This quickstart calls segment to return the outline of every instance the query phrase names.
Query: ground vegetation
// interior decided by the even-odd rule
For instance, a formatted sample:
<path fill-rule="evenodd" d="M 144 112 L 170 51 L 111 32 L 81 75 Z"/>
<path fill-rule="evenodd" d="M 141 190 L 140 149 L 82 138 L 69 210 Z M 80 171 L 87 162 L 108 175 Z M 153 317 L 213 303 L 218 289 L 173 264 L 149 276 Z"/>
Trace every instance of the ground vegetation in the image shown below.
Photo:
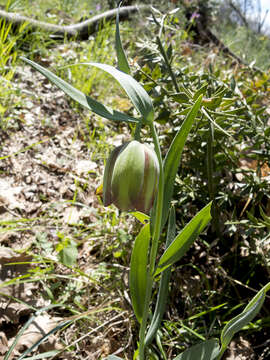
<path fill-rule="evenodd" d="M 135 126 L 108 122 L 77 105 L 41 75 L 19 59 L 22 55 L 50 69 L 77 88 L 112 107 L 133 116 L 134 108 L 118 85 L 102 72 L 78 64 L 89 60 L 117 66 L 114 43 L 115 24 L 109 22 L 83 42 L 75 39 L 58 39 L 42 29 L 30 32 L 24 23 L 15 29 L 3 18 L 0 23 L 0 259 L 0 359 L 103 359 L 112 353 L 130 360 L 137 346 L 138 328 L 132 309 L 128 285 L 129 265 L 134 236 L 138 233 L 139 221 L 129 214 L 121 213 L 114 205 L 105 208 L 95 191 L 101 185 L 105 162 L 112 149 L 129 139 L 129 133 L 135 133 Z M 236 315 L 269 280 L 270 248 L 269 230 L 270 226 L 270 157 L 269 50 L 270 39 L 266 36 L 230 18 L 230 22 L 220 15 L 218 4 L 208 1 L 212 21 L 208 28 L 232 53 L 227 52 L 210 39 L 200 42 L 195 20 L 201 19 L 200 2 L 189 2 L 190 17 L 179 1 L 155 3 L 151 15 L 141 12 L 127 22 L 121 23 L 121 35 L 133 76 L 142 84 L 153 100 L 161 146 L 164 154 L 191 106 L 190 97 L 197 98 L 202 94 L 206 113 L 199 114 L 185 146 L 173 196 L 178 230 L 198 211 L 212 199 L 215 209 L 212 222 L 181 261 L 173 267 L 170 285 L 171 291 L 162 326 L 152 346 L 151 359 L 173 359 L 179 352 L 204 339 L 218 337 L 222 328 L 231 317 Z M 112 2 L 20 0 L 0 2 L 3 10 L 29 16 L 42 21 L 66 25 L 78 22 L 113 7 Z M 235 337 L 223 359 L 264 360 L 270 357 L 269 329 L 270 328 L 269 295 L 258 316 Z M 150 134 L 145 130 L 142 135 L 144 143 L 150 141 Z"/>

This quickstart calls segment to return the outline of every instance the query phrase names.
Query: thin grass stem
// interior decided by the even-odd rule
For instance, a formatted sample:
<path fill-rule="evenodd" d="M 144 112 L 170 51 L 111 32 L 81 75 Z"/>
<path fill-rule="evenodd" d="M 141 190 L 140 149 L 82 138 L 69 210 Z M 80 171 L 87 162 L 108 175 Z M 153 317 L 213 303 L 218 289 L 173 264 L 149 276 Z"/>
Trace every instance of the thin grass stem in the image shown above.
<path fill-rule="evenodd" d="M 167 55 L 165 50 L 160 39 L 160 37 L 157 37 L 156 39 L 158 47 L 167 67 L 167 69 L 170 75 L 175 88 L 176 92 L 180 92 L 180 91 L 175 75 L 173 71 Z"/>

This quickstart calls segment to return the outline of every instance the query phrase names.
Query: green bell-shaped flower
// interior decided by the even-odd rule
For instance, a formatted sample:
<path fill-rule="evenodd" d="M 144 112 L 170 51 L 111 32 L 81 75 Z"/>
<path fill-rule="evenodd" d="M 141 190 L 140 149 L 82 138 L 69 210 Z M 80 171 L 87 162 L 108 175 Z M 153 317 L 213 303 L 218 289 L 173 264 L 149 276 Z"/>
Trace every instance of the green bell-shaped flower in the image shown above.
<path fill-rule="evenodd" d="M 159 171 L 159 163 L 155 151 L 149 146 L 135 140 L 124 144 L 114 149 L 110 155 L 105 168 L 103 183 L 103 201 L 105 206 L 112 204 L 116 205 L 121 211 L 140 211 L 148 214 L 151 208 L 152 208 L 158 187 Z"/>

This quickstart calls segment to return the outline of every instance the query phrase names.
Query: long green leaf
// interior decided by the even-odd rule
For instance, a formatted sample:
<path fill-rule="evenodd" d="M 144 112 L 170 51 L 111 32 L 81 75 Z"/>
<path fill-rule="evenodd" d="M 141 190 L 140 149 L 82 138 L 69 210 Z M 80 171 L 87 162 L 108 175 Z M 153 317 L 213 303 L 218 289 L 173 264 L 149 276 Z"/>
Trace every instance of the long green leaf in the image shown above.
<path fill-rule="evenodd" d="M 186 118 L 181 127 L 175 136 L 166 155 L 164 162 L 164 174 L 166 187 L 166 191 L 164 191 L 164 201 L 162 221 L 162 225 L 164 226 L 169 212 L 170 204 L 173 193 L 174 184 L 182 153 L 187 137 L 189 133 L 194 122 L 198 112 L 201 105 L 203 95 L 200 95 L 189 112 Z"/>
<path fill-rule="evenodd" d="M 139 222 L 140 220 L 140 223 L 144 224 L 144 225 L 149 222 L 150 216 L 138 211 L 134 212 L 129 213 L 134 216 Z M 1 161 L 1 157 L 0 159 Z"/>
<path fill-rule="evenodd" d="M 130 74 L 130 69 L 125 52 L 124 51 L 122 43 L 120 34 L 119 21 L 119 9 L 121 5 L 122 2 L 120 2 L 118 8 L 116 20 L 115 42 L 116 51 L 118 63 L 118 69 L 125 73 Z"/>
<path fill-rule="evenodd" d="M 163 271 L 161 276 L 158 294 L 157 300 L 153 317 L 145 339 L 145 344 L 148 345 L 151 343 L 158 330 L 162 320 L 166 307 L 167 300 L 169 291 L 169 284 L 171 273 L 171 267 L 169 267 L 164 271 Z M 170 211 L 166 243 L 166 247 L 167 249 L 175 237 L 176 224 L 175 213 L 175 209 L 171 207 Z"/>
<path fill-rule="evenodd" d="M 243 312 L 238 315 L 232 319 L 227 323 L 222 331 L 221 336 L 221 348 L 219 356 L 220 360 L 222 355 L 223 354 L 230 342 L 235 333 L 239 331 L 250 322 L 252 321 L 254 317 L 258 314 L 264 302 L 267 290 L 270 290 L 270 282 L 262 288 L 253 298 L 248 304 L 243 311 Z"/>
<path fill-rule="evenodd" d="M 113 121 L 138 122 L 140 121 L 137 119 L 121 112 L 113 110 L 90 97 L 86 95 L 63 80 L 50 71 L 34 62 L 24 57 L 20 58 L 38 71 L 74 100 L 84 107 L 100 116 Z"/>
<path fill-rule="evenodd" d="M 211 219 L 211 208 L 212 202 L 211 202 L 197 213 L 193 218 L 176 237 L 170 246 L 166 249 L 164 253 L 160 259 L 156 270 L 155 275 L 157 275 L 173 264 L 181 259 L 188 250 L 198 236 L 204 229 Z"/>
<path fill-rule="evenodd" d="M 89 62 L 91 63 L 80 63 L 80 65 L 85 65 L 94 66 L 101 69 L 105 71 L 115 78 L 120 84 L 123 88 L 139 113 L 141 114 L 145 122 L 152 122 L 154 119 L 154 111 L 152 101 L 148 94 L 140 84 L 134 79 L 129 75 L 107 64 L 95 63 Z"/>
<path fill-rule="evenodd" d="M 208 340 L 193 346 L 185 351 L 181 354 L 174 358 L 174 360 L 213 360 L 217 358 L 219 351 L 219 346 L 218 341 L 214 339 L 209 339 L 211 340 Z"/>
<path fill-rule="evenodd" d="M 148 222 L 141 230 L 136 238 L 132 253 L 131 259 L 129 279 L 130 293 L 134 312 L 138 321 L 141 322 L 143 314 L 145 298 L 146 290 L 147 267 L 148 251 L 149 244 L 150 240 L 150 226 Z"/>

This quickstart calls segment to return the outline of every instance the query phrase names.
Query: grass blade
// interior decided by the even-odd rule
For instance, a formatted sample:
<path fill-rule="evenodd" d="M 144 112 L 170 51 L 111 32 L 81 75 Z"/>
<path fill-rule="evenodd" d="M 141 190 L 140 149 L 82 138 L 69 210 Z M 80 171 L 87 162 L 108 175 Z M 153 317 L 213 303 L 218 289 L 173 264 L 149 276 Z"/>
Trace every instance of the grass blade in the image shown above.
<path fill-rule="evenodd" d="M 4 360 L 8 360 L 11 354 L 19 340 L 19 339 L 23 334 L 25 331 L 36 318 L 39 314 L 45 311 L 55 307 L 59 307 L 63 305 L 57 304 L 53 304 L 55 305 L 50 305 L 39 310 L 28 320 L 20 330 L 16 336 L 12 344 L 9 349 L 4 358 Z"/>
<path fill-rule="evenodd" d="M 41 353 L 41 354 L 34 355 L 34 356 L 29 357 L 28 356 L 26 360 L 41 360 L 39 359 L 43 360 L 43 359 L 55 356 L 62 351 L 60 350 L 52 350 L 50 351 Z"/>
<path fill-rule="evenodd" d="M 24 352 L 18 359 L 19 360 L 23 360 L 27 354 L 28 355 L 30 353 L 37 347 L 45 341 L 46 341 L 48 337 L 61 329 L 66 326 L 72 323 L 72 320 L 68 320 L 61 323 L 56 326 L 51 330 L 47 333 L 40 339 Z"/>
<path fill-rule="evenodd" d="M 199 235 L 204 229 L 211 219 L 211 208 L 212 202 L 211 202 L 197 213 L 193 218 L 176 237 L 170 246 L 166 249 L 164 253 L 160 259 L 155 273 L 155 277 L 157 275 L 173 264 L 181 259 Z"/>
<path fill-rule="evenodd" d="M 234 335 L 235 333 L 239 331 L 250 322 L 252 321 L 254 317 L 258 314 L 264 302 L 267 290 L 270 290 L 270 282 L 262 288 L 253 298 L 245 308 L 242 313 L 241 313 L 232 319 L 227 323 L 222 331 L 221 336 L 221 348 L 218 359 L 221 359 L 222 356 Z"/>
<path fill-rule="evenodd" d="M 123 113 L 115 110 L 113 110 L 90 97 L 86 95 L 63 80 L 50 71 L 34 62 L 24 57 L 20 58 L 38 71 L 74 100 L 84 107 L 100 116 L 113 121 L 138 122 L 139 120 Z"/>

